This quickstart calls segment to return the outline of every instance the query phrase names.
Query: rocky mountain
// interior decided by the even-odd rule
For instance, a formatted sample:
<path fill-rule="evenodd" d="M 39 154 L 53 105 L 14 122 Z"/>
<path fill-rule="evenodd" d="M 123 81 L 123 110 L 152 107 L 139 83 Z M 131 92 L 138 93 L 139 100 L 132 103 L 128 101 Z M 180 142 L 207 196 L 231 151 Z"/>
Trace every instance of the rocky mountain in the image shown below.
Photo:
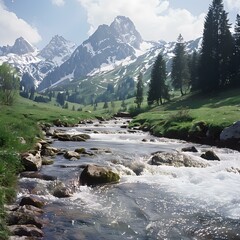
<path fill-rule="evenodd" d="M 23 54 L 33 53 L 36 49 L 28 42 L 22 37 L 21 37 L 17 39 L 16 40 L 13 46 L 8 46 L 0 47 L 0 56 L 3 56 L 8 54 L 25 55 Z"/>
<path fill-rule="evenodd" d="M 39 57 L 46 60 L 47 61 L 52 62 L 57 66 L 59 66 L 69 58 L 73 52 L 75 50 L 76 46 L 75 44 L 63 38 L 62 36 L 57 35 L 55 36 L 54 36 L 46 47 L 45 47 L 39 52 L 38 57 Z"/>
<path fill-rule="evenodd" d="M 166 64 L 168 74 L 170 74 L 173 55 L 174 57 L 173 51 L 177 42 L 172 42 L 168 43 L 163 41 L 157 43 L 150 43 L 153 47 L 149 49 L 144 53 L 134 59 L 127 58 L 119 63 L 118 65 L 114 64 L 110 64 L 104 67 L 77 81 L 76 80 L 72 82 L 70 88 L 73 89 L 79 89 L 79 95 L 85 97 L 86 101 L 91 102 L 92 96 L 96 99 L 102 94 L 107 91 L 109 83 L 114 87 L 114 92 L 115 92 L 124 85 L 129 78 L 133 79 L 136 83 L 138 75 L 143 72 L 143 81 L 146 88 L 150 79 L 151 70 L 154 62 L 158 54 L 161 53 L 164 57 Z M 186 42 L 186 50 L 190 55 L 194 50 L 199 51 L 202 43 L 202 37 L 197 39 Z M 69 83 L 64 84 L 63 83 L 54 86 L 54 87 L 58 86 L 63 88 L 61 89 L 69 89 Z M 125 96 L 126 97 L 132 93 L 128 91 Z M 135 88 L 131 90 L 134 94 Z M 100 101 L 106 101 L 101 99 Z"/>
<path fill-rule="evenodd" d="M 89 74 L 110 64 L 114 64 L 127 58 L 132 59 L 136 59 L 142 49 L 141 48 L 144 43 L 141 36 L 130 19 L 122 16 L 117 16 L 110 26 L 106 25 L 100 25 L 96 31 L 74 51 L 71 57 L 64 63 L 49 74 L 41 83 L 38 90 L 42 90 L 52 85 L 55 85 L 65 81 L 65 82 L 84 77 Z"/>
<path fill-rule="evenodd" d="M 8 46 L 0 47 L 0 64 L 6 62 L 10 64 L 18 70 L 21 77 L 24 73 L 28 73 L 34 81 L 34 85 L 38 86 L 42 79 L 47 76 L 47 74 L 55 68 L 59 66 L 69 58 L 73 52 L 76 45 L 66 40 L 62 37 L 57 35 L 58 36 L 54 36 L 48 45 L 40 51 L 34 47 L 23 38 L 21 37 L 16 40 L 13 46 Z"/>

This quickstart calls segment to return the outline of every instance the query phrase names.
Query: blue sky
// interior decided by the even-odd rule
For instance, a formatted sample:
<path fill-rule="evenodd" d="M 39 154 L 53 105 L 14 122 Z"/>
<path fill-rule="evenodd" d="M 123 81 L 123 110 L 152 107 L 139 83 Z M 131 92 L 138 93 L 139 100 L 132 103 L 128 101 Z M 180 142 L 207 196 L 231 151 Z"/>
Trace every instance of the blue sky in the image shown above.
<path fill-rule="evenodd" d="M 22 36 L 36 46 L 40 48 L 46 45 L 54 35 L 58 34 L 74 42 L 78 45 L 88 38 L 89 34 L 93 33 L 100 24 L 110 24 L 117 15 L 123 15 L 129 17 L 134 23 L 137 29 L 141 34 L 145 40 L 158 40 L 175 41 L 180 32 L 186 40 L 194 39 L 202 35 L 204 19 L 212 0 L 0 0 L 0 46 L 7 45 L 12 45 L 16 38 Z M 240 0 L 224 0 L 224 5 L 226 10 L 229 14 L 230 22 L 234 23 L 237 13 L 240 12 Z"/>

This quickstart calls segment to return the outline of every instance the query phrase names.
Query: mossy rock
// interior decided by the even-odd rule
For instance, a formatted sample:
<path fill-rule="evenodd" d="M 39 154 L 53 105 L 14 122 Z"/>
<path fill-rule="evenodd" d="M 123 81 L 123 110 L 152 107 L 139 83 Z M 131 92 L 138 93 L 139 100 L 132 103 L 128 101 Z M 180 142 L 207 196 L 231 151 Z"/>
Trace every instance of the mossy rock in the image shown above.
<path fill-rule="evenodd" d="M 115 183 L 119 181 L 120 179 L 120 178 L 119 174 L 115 173 L 112 169 L 108 167 L 104 167 L 93 165 L 88 165 L 83 171 L 80 176 L 80 184 L 83 185 L 94 186 L 104 184 Z"/>

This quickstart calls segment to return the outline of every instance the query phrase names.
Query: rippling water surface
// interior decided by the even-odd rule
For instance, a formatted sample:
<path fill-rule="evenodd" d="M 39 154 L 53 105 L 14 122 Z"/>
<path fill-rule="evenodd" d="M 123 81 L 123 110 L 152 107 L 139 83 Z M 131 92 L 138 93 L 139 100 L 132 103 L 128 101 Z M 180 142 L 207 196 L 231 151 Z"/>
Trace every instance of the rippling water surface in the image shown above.
<path fill-rule="evenodd" d="M 66 142 L 54 141 L 53 146 L 58 148 L 70 150 L 83 147 L 89 152 L 92 147 L 99 150 L 95 156 L 85 156 L 77 161 L 70 161 L 61 156 L 57 156 L 54 165 L 43 167 L 42 172 L 55 176 L 60 180 L 69 185 L 77 181 L 80 173 L 80 165 L 92 163 L 100 165 L 109 165 L 121 174 L 121 181 L 117 184 L 92 188 L 84 186 L 76 187 L 75 192 L 72 197 L 64 199 L 55 198 L 47 190 L 48 182 L 23 178 L 20 185 L 29 187 L 33 184 L 36 192 L 47 201 L 44 218 L 48 219 L 48 224 L 44 227 L 45 239 L 86 239 L 90 240 L 103 239 L 150 239 L 240 239 L 240 174 L 233 170 L 240 169 L 240 153 L 232 150 L 212 148 L 220 158 L 220 162 L 207 162 L 211 165 L 206 168 L 189 168 L 183 167 L 177 168 L 169 166 L 153 166 L 148 164 L 152 152 L 161 151 L 180 151 L 182 147 L 191 146 L 192 144 L 181 141 L 154 137 L 140 131 L 132 132 L 120 127 L 124 120 L 117 121 L 113 120 L 103 124 L 82 125 L 72 129 L 68 127 L 67 132 L 76 133 L 82 132 L 90 134 L 91 138 L 85 142 Z M 201 153 L 212 147 L 195 145 L 199 151 L 198 153 L 186 153 L 199 161 Z M 22 189 L 19 195 L 27 190 Z"/>

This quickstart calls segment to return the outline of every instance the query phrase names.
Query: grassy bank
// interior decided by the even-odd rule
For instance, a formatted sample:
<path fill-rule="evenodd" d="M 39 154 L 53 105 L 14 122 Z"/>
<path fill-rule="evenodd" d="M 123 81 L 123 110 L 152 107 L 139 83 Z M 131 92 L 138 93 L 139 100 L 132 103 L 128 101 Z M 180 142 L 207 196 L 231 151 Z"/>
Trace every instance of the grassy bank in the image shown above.
<path fill-rule="evenodd" d="M 19 153 L 32 149 L 37 140 L 42 137 L 41 129 L 39 127 L 39 123 L 51 123 L 56 119 L 72 124 L 77 123 L 83 119 L 90 119 L 94 117 L 91 113 L 83 111 L 74 111 L 57 107 L 52 104 L 37 103 L 23 98 L 19 97 L 13 106 L 0 105 L 0 239 L 7 239 L 7 234 L 4 219 L 4 204 L 9 203 L 15 198 L 15 192 L 17 181 L 17 174 L 21 171 L 22 167 L 20 162 Z"/>
<path fill-rule="evenodd" d="M 168 103 L 164 105 L 155 107 L 146 112 L 139 115 L 132 122 L 131 126 L 141 126 L 141 127 L 151 131 L 155 135 L 190 140 L 200 142 L 218 142 L 220 132 L 226 127 L 234 123 L 235 121 L 240 120 L 240 89 L 236 89 L 215 93 L 208 95 L 192 94 Z M 206 133 L 208 137 L 206 139 Z"/>

